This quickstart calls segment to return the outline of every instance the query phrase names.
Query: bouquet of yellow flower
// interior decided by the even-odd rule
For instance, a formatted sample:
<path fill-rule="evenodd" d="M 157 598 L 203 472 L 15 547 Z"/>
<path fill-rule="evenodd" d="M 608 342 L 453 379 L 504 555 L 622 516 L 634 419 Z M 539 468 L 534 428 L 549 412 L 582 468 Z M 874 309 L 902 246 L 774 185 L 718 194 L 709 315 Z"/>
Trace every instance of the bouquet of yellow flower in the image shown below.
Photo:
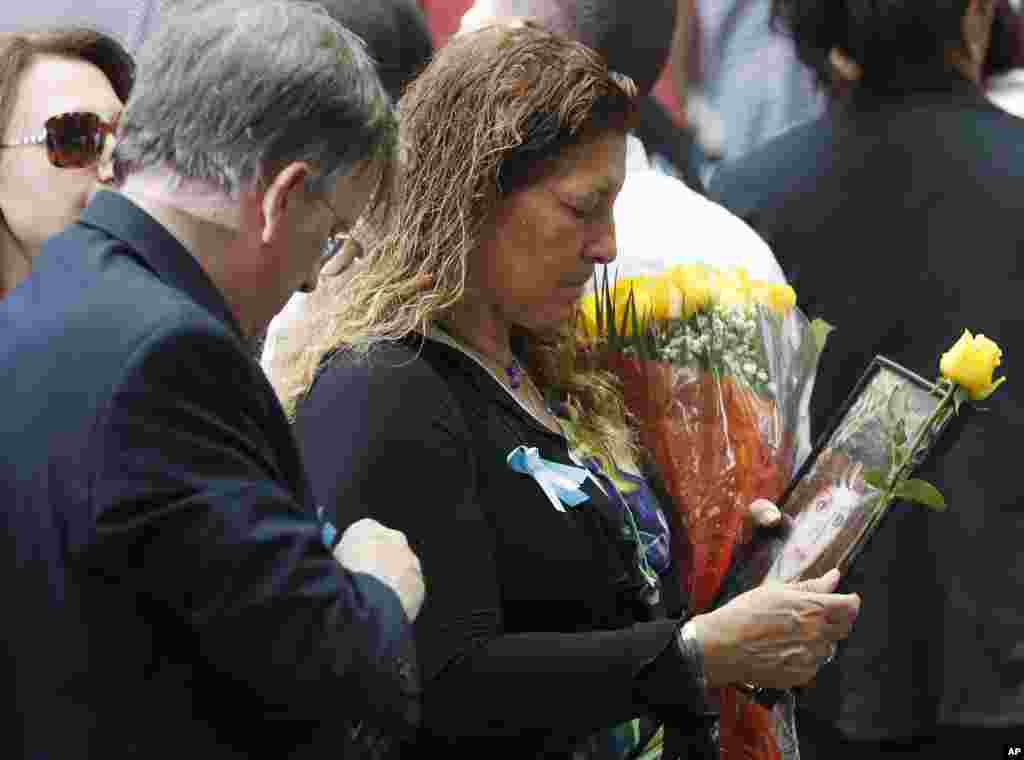
<path fill-rule="evenodd" d="M 581 304 L 580 335 L 584 356 L 617 374 L 642 447 L 651 458 L 683 531 L 672 532 L 672 546 L 692 613 L 708 611 L 716 599 L 737 547 L 747 541 L 745 515 L 755 498 L 779 500 L 794 473 L 798 451 L 810 450 L 807 425 L 801 426 L 827 325 L 811 322 L 795 307 L 796 295 L 790 286 L 751 279 L 743 269 L 723 269 L 701 264 L 684 264 L 656 276 L 609 281 L 606 274 Z M 778 718 L 733 688 L 716 693 L 721 711 L 721 756 L 725 758 L 781 758 Z"/>

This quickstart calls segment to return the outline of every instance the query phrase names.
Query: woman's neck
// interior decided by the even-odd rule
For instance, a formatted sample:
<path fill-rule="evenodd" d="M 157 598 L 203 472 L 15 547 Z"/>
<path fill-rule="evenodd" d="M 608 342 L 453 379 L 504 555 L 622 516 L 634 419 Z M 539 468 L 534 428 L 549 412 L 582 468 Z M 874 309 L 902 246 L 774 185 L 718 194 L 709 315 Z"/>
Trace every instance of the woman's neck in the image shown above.
<path fill-rule="evenodd" d="M 447 327 L 454 337 L 460 340 L 479 353 L 503 365 L 511 364 L 514 358 L 511 346 L 511 325 L 501 317 L 496 307 L 486 304 L 463 301 L 454 307 L 442 321 L 442 328 Z"/>

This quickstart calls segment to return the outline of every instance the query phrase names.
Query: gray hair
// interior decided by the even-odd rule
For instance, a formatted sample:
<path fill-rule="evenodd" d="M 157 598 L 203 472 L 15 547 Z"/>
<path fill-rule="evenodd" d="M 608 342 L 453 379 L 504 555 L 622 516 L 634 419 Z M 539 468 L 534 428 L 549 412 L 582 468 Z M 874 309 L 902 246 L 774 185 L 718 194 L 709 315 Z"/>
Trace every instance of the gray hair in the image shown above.
<path fill-rule="evenodd" d="M 231 197 L 240 189 L 260 186 L 291 161 L 307 161 L 318 171 L 307 183 L 307 191 L 322 192 L 331 180 L 368 160 L 382 159 L 390 166 L 397 131 L 393 109 L 361 40 L 329 17 L 321 6 L 294 0 L 224 0 L 184 3 L 164 18 L 159 29 L 140 49 L 135 86 L 120 121 L 119 140 L 114 159 L 118 178 L 156 166 L 170 169 L 181 179 L 213 184 Z"/>

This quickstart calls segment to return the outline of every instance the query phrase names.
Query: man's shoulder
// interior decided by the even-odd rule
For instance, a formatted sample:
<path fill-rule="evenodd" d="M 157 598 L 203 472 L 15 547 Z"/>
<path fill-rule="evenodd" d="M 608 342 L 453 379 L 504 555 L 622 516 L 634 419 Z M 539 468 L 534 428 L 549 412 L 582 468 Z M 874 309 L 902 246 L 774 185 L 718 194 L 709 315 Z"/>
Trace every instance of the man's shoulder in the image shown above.
<path fill-rule="evenodd" d="M 828 152 L 832 131 L 828 116 L 817 119 L 794 127 L 771 139 L 737 159 L 726 163 L 716 169 L 708 184 L 709 196 L 735 211 L 753 203 L 745 199 L 778 188 L 776 184 L 781 176 L 791 176 L 803 172 L 813 172 L 818 168 L 820 156 Z"/>
<path fill-rule="evenodd" d="M 189 333 L 206 334 L 215 339 L 240 343 L 227 326 L 184 293 L 166 283 L 149 270 L 128 245 L 86 225 L 75 224 L 45 244 L 29 278 L 0 303 L 0 364 L 17 366 L 43 361 L 59 372 L 58 364 L 64 363 L 83 380 L 119 373 L 133 352 L 159 334 Z"/>

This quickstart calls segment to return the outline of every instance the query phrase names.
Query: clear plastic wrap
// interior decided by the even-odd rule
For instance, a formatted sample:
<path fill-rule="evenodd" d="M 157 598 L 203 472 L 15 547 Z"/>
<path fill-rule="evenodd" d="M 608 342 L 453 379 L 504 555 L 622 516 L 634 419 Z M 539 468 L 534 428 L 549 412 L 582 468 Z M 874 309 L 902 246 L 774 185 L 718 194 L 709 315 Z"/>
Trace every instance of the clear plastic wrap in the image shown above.
<path fill-rule="evenodd" d="M 683 265 L 657 276 L 614 282 L 602 281 L 582 305 L 582 333 L 589 357 L 618 376 L 640 443 L 654 465 L 682 531 L 674 532 L 672 548 L 692 613 L 706 612 L 715 603 L 738 548 L 750 541 L 749 506 L 758 498 L 779 501 L 809 445 L 806 411 L 820 352 L 821 332 L 795 306 L 795 295 L 788 286 L 751 280 L 741 269 L 723 270 L 701 265 Z M 708 695 L 719 703 L 721 758 L 798 758 L 790 696 L 769 709 L 740 690 L 726 687 Z"/>

